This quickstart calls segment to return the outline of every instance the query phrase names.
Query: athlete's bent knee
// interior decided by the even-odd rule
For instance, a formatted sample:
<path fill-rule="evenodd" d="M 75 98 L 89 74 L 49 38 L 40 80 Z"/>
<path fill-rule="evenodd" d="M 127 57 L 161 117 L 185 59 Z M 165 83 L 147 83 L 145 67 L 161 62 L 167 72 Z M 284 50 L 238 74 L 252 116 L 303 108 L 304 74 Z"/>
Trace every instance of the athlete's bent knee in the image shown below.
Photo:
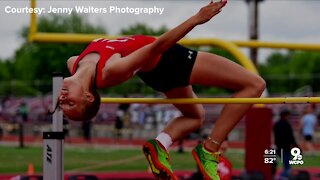
<path fill-rule="evenodd" d="M 264 79 L 263 80 L 260 76 L 256 76 L 251 82 L 252 96 L 255 97 L 260 97 L 261 95 L 264 91 L 266 87 L 266 83 Z"/>
<path fill-rule="evenodd" d="M 197 111 L 198 112 L 189 117 L 195 119 L 196 123 L 195 124 L 195 130 L 199 129 L 204 124 L 205 116 L 205 110 L 203 108 L 199 108 L 199 110 Z"/>

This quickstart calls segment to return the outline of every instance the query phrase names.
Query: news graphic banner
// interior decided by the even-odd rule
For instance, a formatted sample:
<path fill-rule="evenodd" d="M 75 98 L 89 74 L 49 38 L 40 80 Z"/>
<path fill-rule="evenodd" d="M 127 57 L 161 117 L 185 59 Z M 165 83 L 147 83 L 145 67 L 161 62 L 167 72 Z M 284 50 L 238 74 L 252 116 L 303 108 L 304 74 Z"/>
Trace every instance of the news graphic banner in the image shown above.
<path fill-rule="evenodd" d="M 277 154 L 276 149 L 266 149 L 264 152 L 264 163 L 267 164 L 272 164 L 277 162 L 277 160 L 280 160 L 281 164 L 284 160 L 283 149 L 280 149 L 278 153 Z M 291 165 L 304 165 L 303 156 L 301 152 L 300 148 L 296 147 L 292 148 L 290 151 L 291 158 L 290 156 L 289 163 Z"/>

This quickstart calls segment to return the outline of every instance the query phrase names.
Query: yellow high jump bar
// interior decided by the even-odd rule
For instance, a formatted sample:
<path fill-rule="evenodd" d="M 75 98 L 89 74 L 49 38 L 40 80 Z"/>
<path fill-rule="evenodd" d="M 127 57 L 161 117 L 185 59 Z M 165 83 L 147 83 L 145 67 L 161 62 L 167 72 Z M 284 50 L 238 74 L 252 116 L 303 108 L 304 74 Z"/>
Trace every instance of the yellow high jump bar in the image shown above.
<path fill-rule="evenodd" d="M 169 99 L 163 98 L 101 98 L 101 103 L 128 103 L 151 104 L 295 104 L 316 103 L 320 103 L 320 97 L 278 97 L 274 98 L 167 98 Z"/>

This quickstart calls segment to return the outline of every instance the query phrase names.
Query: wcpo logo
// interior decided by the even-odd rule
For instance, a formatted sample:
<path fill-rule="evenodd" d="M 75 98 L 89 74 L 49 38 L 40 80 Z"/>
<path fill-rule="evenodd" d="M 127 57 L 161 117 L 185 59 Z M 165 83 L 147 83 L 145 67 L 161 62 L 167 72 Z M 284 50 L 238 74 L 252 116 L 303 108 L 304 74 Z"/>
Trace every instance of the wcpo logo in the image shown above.
<path fill-rule="evenodd" d="M 301 165 L 304 164 L 303 157 L 301 154 L 301 150 L 298 148 L 296 147 L 291 149 L 291 154 L 293 158 L 292 160 L 289 160 L 289 164 L 293 165 L 294 163 L 294 165 L 301 164 Z"/>

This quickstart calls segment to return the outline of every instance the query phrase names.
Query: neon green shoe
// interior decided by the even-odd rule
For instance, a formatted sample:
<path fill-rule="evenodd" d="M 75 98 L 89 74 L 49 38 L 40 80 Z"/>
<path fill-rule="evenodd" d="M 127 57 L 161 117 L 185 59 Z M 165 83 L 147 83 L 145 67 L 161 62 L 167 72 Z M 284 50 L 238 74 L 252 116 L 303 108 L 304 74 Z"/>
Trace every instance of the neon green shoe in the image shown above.
<path fill-rule="evenodd" d="M 170 162 L 170 157 L 168 152 L 161 146 L 157 140 L 153 139 L 146 142 L 143 146 L 143 151 L 150 166 L 152 172 L 157 179 L 173 180 L 177 180 L 177 178 L 173 173 Z"/>
<path fill-rule="evenodd" d="M 193 149 L 192 154 L 201 172 L 206 180 L 220 180 L 220 178 L 217 171 L 219 160 L 220 153 L 219 152 L 213 153 L 210 152 L 205 149 L 202 144 L 199 144 Z"/>

